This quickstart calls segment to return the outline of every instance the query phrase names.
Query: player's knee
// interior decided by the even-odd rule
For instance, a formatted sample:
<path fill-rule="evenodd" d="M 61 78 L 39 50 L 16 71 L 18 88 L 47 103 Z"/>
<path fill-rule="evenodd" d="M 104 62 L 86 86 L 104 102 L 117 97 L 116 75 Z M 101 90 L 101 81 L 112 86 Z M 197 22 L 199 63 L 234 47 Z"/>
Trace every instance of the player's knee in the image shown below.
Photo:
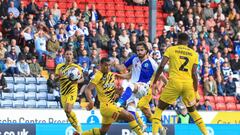
<path fill-rule="evenodd" d="M 196 106 L 191 106 L 193 107 L 187 107 L 188 112 L 194 112 L 196 110 L 195 107 Z"/>
<path fill-rule="evenodd" d="M 64 110 L 67 115 L 68 116 L 71 112 L 72 110 L 68 108 L 67 108 Z"/>

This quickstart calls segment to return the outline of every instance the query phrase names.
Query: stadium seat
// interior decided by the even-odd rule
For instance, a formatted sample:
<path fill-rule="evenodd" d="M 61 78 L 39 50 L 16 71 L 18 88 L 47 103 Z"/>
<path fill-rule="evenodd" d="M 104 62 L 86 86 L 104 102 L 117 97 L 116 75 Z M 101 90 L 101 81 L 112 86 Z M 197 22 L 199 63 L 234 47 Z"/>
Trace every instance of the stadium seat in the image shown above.
<path fill-rule="evenodd" d="M 143 7 L 141 6 L 135 6 L 133 7 L 135 11 L 143 11 Z"/>
<path fill-rule="evenodd" d="M 144 19 L 144 12 L 137 11 L 139 12 L 135 12 L 135 17 L 139 17 Z"/>
<path fill-rule="evenodd" d="M 124 5 L 120 4 L 116 4 L 115 7 L 116 10 L 119 11 L 124 11 Z"/>
<path fill-rule="evenodd" d="M 13 106 L 13 101 L 11 100 L 2 100 L 0 101 L 1 103 L 1 107 L 4 108 L 12 108 Z"/>
<path fill-rule="evenodd" d="M 47 100 L 47 93 L 45 92 L 41 92 L 36 94 L 37 100 Z"/>
<path fill-rule="evenodd" d="M 125 22 L 125 17 L 117 17 L 116 21 L 119 23 Z M 125 15 L 124 14 L 124 16 L 125 16 Z"/>
<path fill-rule="evenodd" d="M 13 98 L 13 93 L 8 93 L 2 92 L 2 96 L 1 99 L 6 100 L 12 100 Z"/>
<path fill-rule="evenodd" d="M 136 18 L 136 23 L 144 23 L 145 21 L 145 19 L 143 18 Z"/>
<path fill-rule="evenodd" d="M 25 84 L 24 83 L 22 84 L 18 84 L 14 85 L 14 92 L 24 92 L 25 90 Z"/>
<path fill-rule="evenodd" d="M 200 103 L 204 103 L 204 97 L 200 95 L 200 100 L 199 101 Z"/>
<path fill-rule="evenodd" d="M 105 4 L 97 4 L 96 7 L 98 10 L 105 10 Z"/>
<path fill-rule="evenodd" d="M 236 104 L 236 109 L 239 110 L 240 110 L 240 104 Z"/>
<path fill-rule="evenodd" d="M 4 77 L 6 81 L 7 85 L 9 83 L 14 83 L 14 78 L 12 77 Z"/>
<path fill-rule="evenodd" d="M 72 107 L 76 109 L 81 109 L 81 107 L 79 103 L 80 102 L 75 102 L 74 106 Z"/>
<path fill-rule="evenodd" d="M 236 103 L 236 100 L 234 96 L 226 96 L 224 97 L 225 103 Z"/>
<path fill-rule="evenodd" d="M 131 11 L 129 10 L 133 11 L 133 9 L 134 11 L 133 6 L 125 6 L 124 9 L 125 7 L 125 11 Z"/>
<path fill-rule="evenodd" d="M 227 103 L 226 105 L 226 109 L 229 110 L 236 110 L 237 108 L 236 109 L 236 104 L 234 103 Z"/>
<path fill-rule="evenodd" d="M 36 78 L 34 77 L 26 77 L 25 80 L 26 84 L 36 84 Z"/>
<path fill-rule="evenodd" d="M 107 10 L 109 11 L 106 11 L 106 16 L 110 17 L 115 16 L 115 11 L 111 10 Z"/>
<path fill-rule="evenodd" d="M 126 22 L 131 23 L 135 23 L 135 18 L 126 18 Z M 127 26 L 127 25 L 126 24 L 126 26 Z"/>
<path fill-rule="evenodd" d="M 52 101 L 47 101 L 47 107 L 50 108 L 59 108 L 58 104 L 56 103 L 58 102 Z"/>
<path fill-rule="evenodd" d="M 125 16 L 128 17 L 135 17 L 134 12 L 132 11 L 127 11 L 126 13 L 125 11 Z"/>
<path fill-rule="evenodd" d="M 29 93 L 25 93 L 25 100 L 36 100 L 36 92 L 27 92 Z"/>
<path fill-rule="evenodd" d="M 213 110 L 216 110 L 216 107 L 215 103 L 210 103 L 212 107 Z"/>
<path fill-rule="evenodd" d="M 116 2 L 113 0 L 104 0 L 106 4 L 107 3 L 111 3 L 114 4 Z"/>
<path fill-rule="evenodd" d="M 215 103 L 225 103 L 224 98 L 223 96 L 215 96 L 214 99 L 215 99 Z"/>
<path fill-rule="evenodd" d="M 106 4 L 105 7 L 107 10 L 111 10 L 115 11 L 115 4 L 114 4 L 108 3 L 110 4 Z"/>
<path fill-rule="evenodd" d="M 24 107 L 27 108 L 36 108 L 36 101 L 34 100 L 27 100 L 29 101 L 24 101 Z"/>
<path fill-rule="evenodd" d="M 61 10 L 62 12 L 62 9 L 66 9 L 67 8 L 66 3 L 61 2 L 57 5 L 59 5 L 59 7 Z"/>
<path fill-rule="evenodd" d="M 24 100 L 25 98 L 25 93 L 23 92 L 18 92 L 13 94 L 14 100 Z"/>
<path fill-rule="evenodd" d="M 13 107 L 16 108 L 24 108 L 24 100 L 15 100 L 17 101 L 13 101 Z"/>
<path fill-rule="evenodd" d="M 36 102 L 36 107 L 39 108 L 47 108 L 47 101 L 45 100 L 40 100 Z"/>
<path fill-rule="evenodd" d="M 14 91 L 14 84 L 12 83 L 7 83 L 7 89 L 11 90 L 9 91 L 12 92 Z"/>
<path fill-rule="evenodd" d="M 216 110 L 226 110 L 226 107 L 224 103 L 217 103 L 216 106 Z"/>
<path fill-rule="evenodd" d="M 55 96 L 53 94 L 49 93 L 47 95 L 47 100 L 50 101 L 55 101 Z"/>
<path fill-rule="evenodd" d="M 125 12 L 123 11 L 117 11 L 116 13 L 116 17 L 125 17 Z"/>
<path fill-rule="evenodd" d="M 204 96 L 204 99 L 208 99 L 210 102 L 211 103 L 215 103 L 214 97 L 212 96 Z"/>
<path fill-rule="evenodd" d="M 46 84 L 47 83 L 47 79 L 43 77 L 38 77 L 37 80 L 37 84 Z"/>
<path fill-rule="evenodd" d="M 25 83 L 25 78 L 23 77 L 14 77 L 14 83 L 16 84 L 20 84 L 21 82 L 21 84 Z"/>
<path fill-rule="evenodd" d="M 37 92 L 37 85 L 35 84 L 27 84 L 29 85 L 25 85 L 25 91 L 28 92 Z"/>
<path fill-rule="evenodd" d="M 39 84 L 41 85 L 37 85 L 37 92 L 48 92 L 47 85 L 48 84 Z"/>

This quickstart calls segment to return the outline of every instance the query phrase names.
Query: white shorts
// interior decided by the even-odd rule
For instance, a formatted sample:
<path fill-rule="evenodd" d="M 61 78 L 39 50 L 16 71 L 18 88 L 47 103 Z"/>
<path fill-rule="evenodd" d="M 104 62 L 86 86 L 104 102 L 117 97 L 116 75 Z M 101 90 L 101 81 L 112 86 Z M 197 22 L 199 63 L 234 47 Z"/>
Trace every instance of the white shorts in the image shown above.
<path fill-rule="evenodd" d="M 136 105 L 138 101 L 141 97 L 142 97 L 146 95 L 147 95 L 149 87 L 149 84 L 141 82 L 139 82 L 133 83 L 126 80 L 123 80 L 122 84 L 123 90 L 124 92 L 128 86 L 129 87 L 133 90 L 132 91 L 134 90 L 134 85 L 138 84 L 136 85 L 138 85 L 138 89 L 137 93 L 133 93 L 130 98 L 126 101 L 126 104 L 133 102 L 135 102 Z"/>

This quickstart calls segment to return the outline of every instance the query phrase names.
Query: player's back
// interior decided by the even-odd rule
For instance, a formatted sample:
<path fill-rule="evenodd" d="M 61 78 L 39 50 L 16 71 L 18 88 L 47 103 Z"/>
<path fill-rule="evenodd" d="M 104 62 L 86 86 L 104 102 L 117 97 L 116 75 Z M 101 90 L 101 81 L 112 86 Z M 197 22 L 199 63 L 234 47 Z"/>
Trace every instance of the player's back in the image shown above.
<path fill-rule="evenodd" d="M 167 49 L 164 55 L 165 56 L 169 58 L 169 80 L 173 80 L 184 81 L 193 81 L 192 78 L 192 69 L 194 64 L 198 64 L 198 56 L 196 52 L 190 48 L 184 45 L 175 45 L 177 46 L 172 46 Z"/>
<path fill-rule="evenodd" d="M 92 78 L 91 83 L 95 84 L 96 86 L 96 88 L 98 96 L 100 103 L 107 103 L 114 102 L 114 98 L 115 90 L 115 75 L 111 72 L 106 73 L 108 74 L 103 74 L 102 72 L 98 70 L 95 74 L 93 80 Z"/>

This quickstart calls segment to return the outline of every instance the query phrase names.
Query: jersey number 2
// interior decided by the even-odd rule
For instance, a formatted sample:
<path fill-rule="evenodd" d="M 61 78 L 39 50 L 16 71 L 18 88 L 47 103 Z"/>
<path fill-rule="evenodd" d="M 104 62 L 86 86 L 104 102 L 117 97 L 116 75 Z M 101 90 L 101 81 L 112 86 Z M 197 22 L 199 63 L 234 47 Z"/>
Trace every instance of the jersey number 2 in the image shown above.
<path fill-rule="evenodd" d="M 185 60 L 183 64 L 179 67 L 179 70 L 182 71 L 187 72 L 188 70 L 188 69 L 184 67 L 188 64 L 189 60 L 188 58 L 184 56 L 180 56 L 180 60 L 181 59 Z"/>

